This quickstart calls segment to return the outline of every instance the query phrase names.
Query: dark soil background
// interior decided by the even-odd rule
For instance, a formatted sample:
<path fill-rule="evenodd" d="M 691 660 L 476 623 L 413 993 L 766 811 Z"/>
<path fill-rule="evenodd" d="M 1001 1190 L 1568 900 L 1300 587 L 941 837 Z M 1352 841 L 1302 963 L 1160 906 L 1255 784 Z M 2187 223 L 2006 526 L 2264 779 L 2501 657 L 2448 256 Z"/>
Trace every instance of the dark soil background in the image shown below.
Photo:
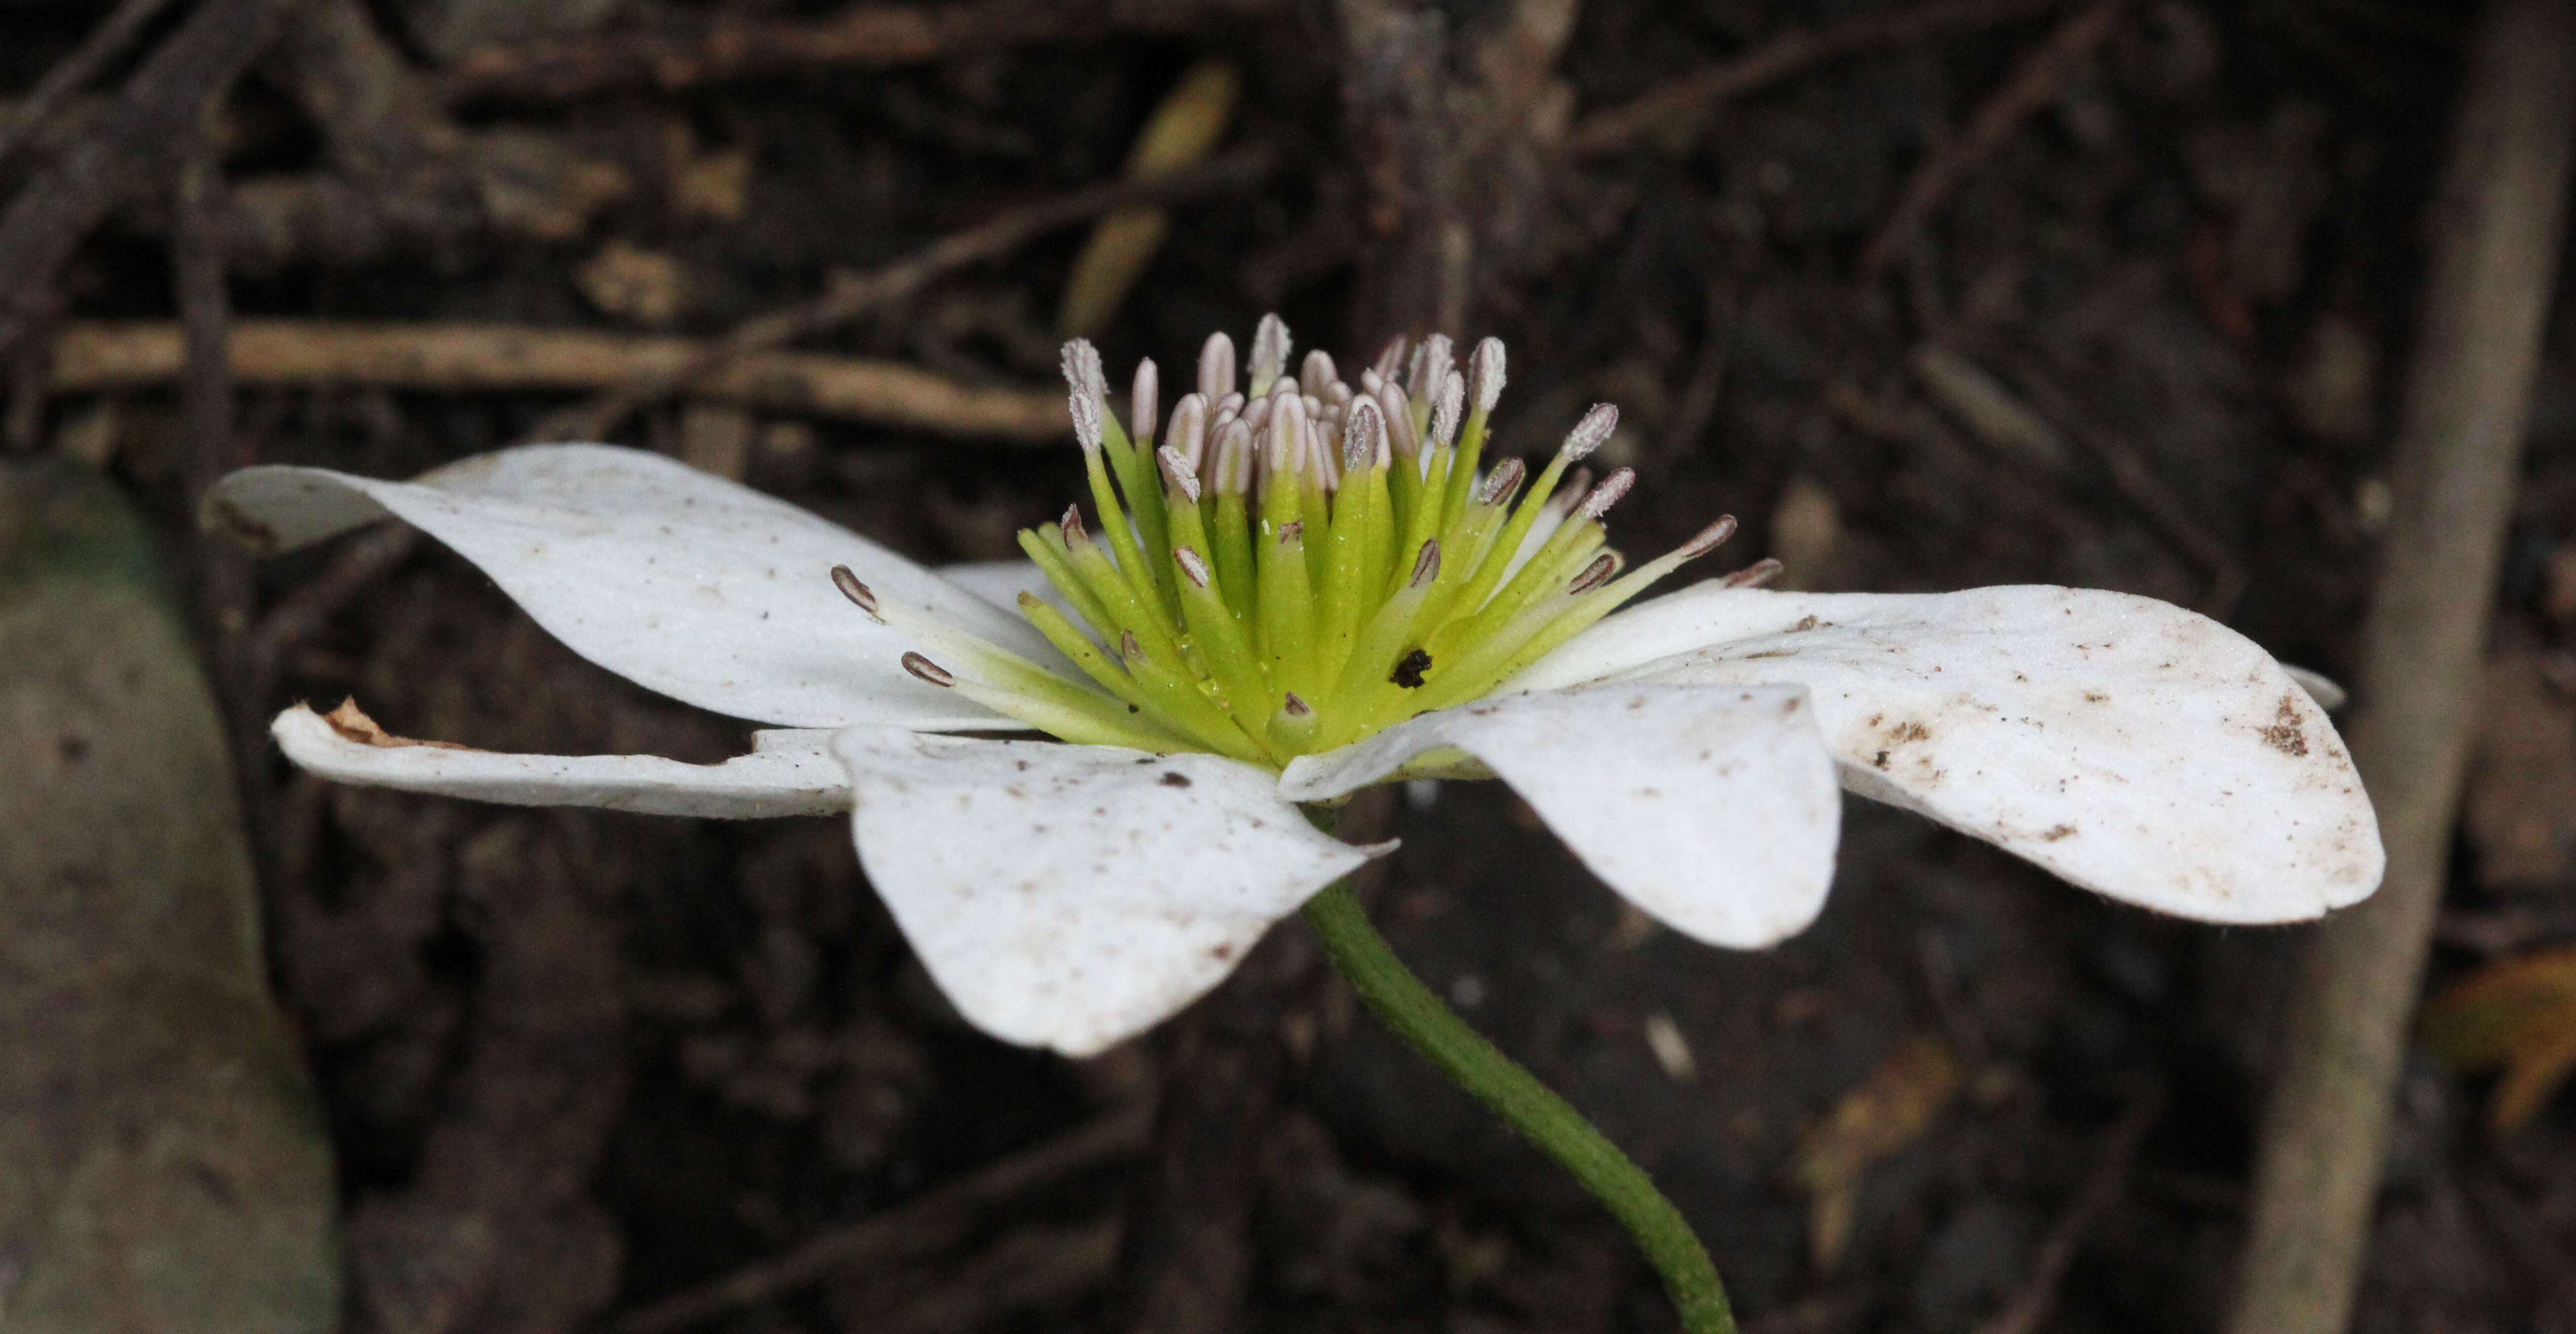
<path fill-rule="evenodd" d="M 464 321 L 714 338 L 993 218 L 1116 179 L 1144 120 L 1194 63 L 1227 61 L 1244 91 L 1216 159 L 1165 201 L 1174 226 L 1098 338 L 1117 378 L 1141 355 L 1181 380 L 1202 336 L 1279 310 L 1304 344 L 1365 360 L 1391 332 L 1499 334 L 1512 350 L 1504 446 L 1539 452 L 1596 398 L 1624 410 L 1609 461 L 1638 469 L 1621 545 L 1656 550 L 1727 510 L 1800 589 L 1898 591 L 2043 581 L 2150 593 L 2219 616 L 2292 663 L 2345 672 L 2387 508 L 2383 458 L 2468 17 L 2451 5 L 2390 0 L 2137 0 L 2081 42 L 2086 5 L 2021 4 L 1807 61 L 1623 130 L 1596 117 L 1794 33 L 1871 22 L 1922 0 L 1502 0 L 929 5 L 920 46 L 758 62 L 732 75 L 510 84 L 457 54 L 823 20 L 839 11 L 794 0 L 617 0 L 534 38 L 516 5 L 310 0 L 211 115 L 194 234 L 175 165 L 63 268 L 46 320 L 175 320 L 191 234 L 217 262 L 233 320 Z M 1083 1064 L 996 1045 L 950 1013 L 866 886 L 838 820 L 719 823 L 516 810 L 325 785 L 286 767 L 259 731 L 277 708 L 353 696 L 392 731 L 503 750 L 726 756 L 747 729 L 650 696 L 574 658 L 444 550 L 373 535 L 256 566 L 195 535 L 189 494 L 222 467 L 291 460 L 397 477 L 544 432 L 565 391 L 240 381 L 217 458 L 175 382 L 66 387 L 22 349 L 9 396 L 11 447 L 85 458 L 140 496 L 199 588 L 209 659 L 239 737 L 276 989 L 316 1073 L 339 1163 L 352 1331 L 1654 1331 L 1672 1318 L 1621 1232 L 1552 1168 L 1371 1026 L 1292 921 L 1222 991 L 1155 1035 Z M 1414 967 L 1650 1167 L 1705 1235 L 1755 1331 L 1960 1331 L 2049 1292 L 2048 1330 L 2110 1334 L 2214 1328 L 2231 1278 L 2254 1124 L 2297 931 L 2200 928 L 2108 904 L 1918 818 L 1852 802 L 1834 900 L 1813 931 L 1760 955 L 1702 949 L 1625 910 L 1499 786 L 1376 792 L 1351 819 L 1405 846 L 1367 876 L 1372 911 Z M 2576 303 L 2562 300 L 2543 368 L 2496 646 L 2494 738 L 2482 746 L 2435 981 L 2576 934 Z M 2509 1135 L 2486 1128 L 2483 1084 L 2423 1057 L 2409 1077 L 2358 1329 L 2576 1332 L 2576 1107 L 2563 1097 Z M 678 393 L 609 428 L 819 511 L 925 561 L 994 559 L 1078 493 L 1071 449 Z M 796 345 L 903 362 L 963 384 L 1053 392 L 1058 311 L 1087 220 L 947 268 Z M 72 51 L 104 5 L 0 0 L 0 106 Z M 89 133 L 139 57 L 123 57 L 0 168 L 11 193 Z M 1922 164 L 1954 151 L 1998 98 L 2017 116 L 1883 240 Z M 337 212 L 278 202 L 329 185 L 351 196 Z"/>

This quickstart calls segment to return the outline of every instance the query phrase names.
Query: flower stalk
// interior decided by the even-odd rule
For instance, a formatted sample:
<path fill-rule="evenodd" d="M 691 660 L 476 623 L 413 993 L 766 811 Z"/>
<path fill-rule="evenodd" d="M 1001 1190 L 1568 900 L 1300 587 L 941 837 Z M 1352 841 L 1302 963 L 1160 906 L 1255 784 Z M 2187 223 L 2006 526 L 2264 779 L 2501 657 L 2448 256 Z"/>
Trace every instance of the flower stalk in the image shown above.
<path fill-rule="evenodd" d="M 1371 923 L 1345 878 L 1328 886 L 1303 905 L 1302 914 L 1336 967 L 1378 1019 L 1459 1086 L 1475 1096 L 1516 1131 L 1567 1169 L 1627 1230 L 1658 1273 L 1687 1334 L 1733 1334 L 1737 1327 L 1714 1263 L 1682 1215 L 1640 1167 L 1567 1102 L 1466 1023 L 1403 963 Z M 1309 818 L 1329 831 L 1331 813 L 1309 809 Z"/>

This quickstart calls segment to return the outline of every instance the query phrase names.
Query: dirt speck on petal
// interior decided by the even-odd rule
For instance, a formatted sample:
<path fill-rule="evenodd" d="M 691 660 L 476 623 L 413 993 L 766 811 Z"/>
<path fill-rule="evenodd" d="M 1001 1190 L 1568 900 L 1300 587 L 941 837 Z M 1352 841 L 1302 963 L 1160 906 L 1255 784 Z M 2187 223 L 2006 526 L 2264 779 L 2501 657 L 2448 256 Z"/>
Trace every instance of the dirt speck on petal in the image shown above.
<path fill-rule="evenodd" d="M 2261 730 L 2265 744 L 2292 757 L 2304 757 L 2308 752 L 2308 745 L 2295 699 L 2285 696 L 2281 701 L 2274 723 Z"/>

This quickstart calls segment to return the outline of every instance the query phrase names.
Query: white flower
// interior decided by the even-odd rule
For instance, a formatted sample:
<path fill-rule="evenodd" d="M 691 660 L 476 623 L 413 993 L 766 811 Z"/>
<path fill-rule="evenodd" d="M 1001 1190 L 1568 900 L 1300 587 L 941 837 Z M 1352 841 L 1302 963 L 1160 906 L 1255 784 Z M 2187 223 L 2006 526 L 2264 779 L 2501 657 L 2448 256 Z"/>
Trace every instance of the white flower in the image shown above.
<path fill-rule="evenodd" d="M 289 709 L 273 731 L 296 764 L 341 781 L 496 801 L 733 818 L 850 811 L 864 868 L 935 979 L 968 1019 L 1005 1040 L 1088 1054 L 1152 1025 L 1215 985 L 1270 925 L 1375 853 L 1317 832 L 1299 809 L 1390 778 L 1493 774 L 1512 786 L 1608 886 L 1689 937 L 1743 949 L 1778 942 L 1813 920 L 1832 877 L 1840 786 L 1921 812 L 2108 896 L 2203 921 L 2250 923 L 2307 919 L 2369 895 L 2383 868 L 2373 812 L 2331 723 L 2280 665 L 2244 637 L 2189 611 L 2120 593 L 2036 586 L 1903 596 L 1764 592 L 1759 568 L 1606 614 L 1663 572 L 1723 540 L 1729 522 L 1625 576 L 1597 521 L 1628 478 L 1512 501 L 1521 465 L 1475 470 L 1502 367 L 1490 339 L 1461 376 L 1441 339 L 1415 352 L 1407 393 L 1393 352 L 1352 391 L 1319 356 L 1288 378 L 1284 331 L 1264 323 L 1248 402 L 1236 391 L 1231 345 L 1215 339 L 1155 451 L 1150 368 L 1140 378 L 1133 442 L 1103 413 L 1096 359 L 1080 346 L 1067 359 L 1103 538 L 1094 543 L 1074 514 L 1023 539 L 1071 587 L 1050 604 L 1037 566 L 969 566 L 935 574 L 807 512 L 648 453 L 591 444 L 514 448 L 395 483 L 313 468 L 253 467 L 222 482 L 209 519 L 271 551 L 298 548 L 390 516 L 416 525 L 477 565 L 562 642 L 602 666 L 688 704 L 768 724 L 746 756 L 708 767 L 648 756 L 519 756 L 399 740 L 357 714 Z M 1540 479 L 1547 484 L 1610 432 L 1596 409 Z M 1036 729 L 1079 743 L 959 735 Z"/>

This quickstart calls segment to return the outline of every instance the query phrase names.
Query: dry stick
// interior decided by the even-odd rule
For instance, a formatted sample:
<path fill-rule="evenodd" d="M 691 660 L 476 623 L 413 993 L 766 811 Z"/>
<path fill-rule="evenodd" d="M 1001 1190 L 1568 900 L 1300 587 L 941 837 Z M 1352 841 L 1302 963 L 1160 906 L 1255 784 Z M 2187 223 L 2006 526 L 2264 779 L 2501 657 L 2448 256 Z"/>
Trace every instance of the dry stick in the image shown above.
<path fill-rule="evenodd" d="M 2316 930 L 2292 1009 L 2256 1166 L 2250 1236 L 2228 1327 L 2232 1334 L 2338 1334 L 2347 1326 L 2384 1157 L 2395 1087 L 2440 897 L 2485 636 L 2516 482 L 2521 434 L 2562 239 L 2576 110 L 2576 0 L 2491 0 L 2477 29 L 2448 163 L 2427 230 L 2432 246 L 2422 318 L 2395 441 L 2392 485 L 2396 503 L 2358 664 L 2359 711 L 2347 739 L 2378 812 L 2389 868 L 2376 897 Z"/>
<path fill-rule="evenodd" d="M 113 210 L 157 187 L 167 188 L 173 170 L 197 144 L 201 110 L 223 93 L 268 43 L 279 19 L 294 0 L 208 0 L 136 70 L 96 129 L 27 184 L 0 214 L 0 354 L 19 341 L 41 310 L 55 273 L 93 228 Z"/>
<path fill-rule="evenodd" d="M 829 1231 L 776 1258 L 737 1271 L 713 1283 L 671 1296 L 608 1324 L 609 1334 L 668 1334 L 795 1291 L 842 1270 L 867 1263 L 892 1264 L 954 1246 L 966 1236 L 980 1210 L 1088 1168 L 1144 1149 L 1155 1117 L 1149 1099 L 1110 1112 L 1059 1137 L 1002 1158 L 912 1200 L 850 1226 Z"/>
<path fill-rule="evenodd" d="M 2165 1108 L 2165 1095 L 2159 1087 L 2138 1095 L 2110 1132 L 2093 1169 L 2075 1201 L 2052 1226 L 2032 1264 L 2031 1271 L 2003 1312 L 1980 1330 L 1980 1334 L 2037 1334 L 2054 1303 L 2055 1295 L 2086 1237 L 2124 1193 L 2129 1170 L 2143 1141 Z"/>
<path fill-rule="evenodd" d="M 2199 567 L 2212 584 L 2196 606 L 2205 614 L 2222 619 L 2246 588 L 2247 577 L 2230 546 L 2202 523 L 2192 505 L 2167 485 L 2129 443 L 2093 423 L 2065 389 L 2028 357 L 2018 357 L 2010 361 L 2020 385 L 2035 407 L 2107 475 L 2117 493 L 2173 551 Z"/>
<path fill-rule="evenodd" d="M 879 68 L 931 60 L 948 54 L 1121 32 L 1178 33 L 1223 12 L 1241 18 L 1280 7 L 1274 0 L 980 0 L 954 5 L 862 4 L 825 19 L 726 18 L 693 33 L 617 32 L 483 47 L 468 53 L 439 77 L 439 92 L 450 105 L 489 101 L 565 101 L 619 88 L 650 87 L 671 91 L 728 79 L 830 69 Z"/>
<path fill-rule="evenodd" d="M 2054 7 L 2056 0 L 1933 0 L 1895 13 L 1872 14 L 1827 27 L 1786 32 L 1741 55 L 1651 90 L 1628 103 L 1585 117 L 1568 135 L 1564 149 L 1574 156 L 1591 156 L 1616 151 L 1674 122 L 1687 121 L 1712 104 L 1745 96 L 1823 63 L 1948 32 L 1994 26 L 2037 16 Z"/>
<path fill-rule="evenodd" d="M 244 653 L 245 697 L 262 700 L 270 698 L 286 651 L 318 633 L 378 579 L 409 559 L 423 541 L 419 530 L 406 525 L 386 525 L 344 544 L 327 569 L 296 587 L 259 618 L 246 637 Z"/>
<path fill-rule="evenodd" d="M 1899 247 L 1906 245 L 1962 178 L 2011 136 L 2020 123 L 2055 97 L 2071 73 L 2112 34 L 2125 7 L 2125 0 L 2098 0 L 2069 16 L 2024 56 L 2005 83 L 1979 108 L 1965 132 L 1918 164 L 1890 217 L 1862 251 L 1857 268 L 1862 282 L 1874 281 Z"/>
<path fill-rule="evenodd" d="M 84 38 L 72 53 L 52 67 L 22 99 L 0 128 L 0 161 L 9 157 L 63 102 L 87 84 L 136 37 L 144 25 L 162 10 L 170 0 L 126 0 Z"/>
<path fill-rule="evenodd" d="M 600 390 L 670 374 L 703 354 L 705 345 L 690 340 L 464 323 L 414 324 L 242 319 L 232 325 L 228 354 L 232 375 L 246 384 L 309 387 L 349 384 L 437 392 Z M 743 360 L 692 388 L 699 396 L 777 411 L 884 424 L 966 437 L 1044 445 L 1069 436 L 1061 391 L 963 384 L 902 363 L 824 355 L 769 353 Z M 181 374 L 182 337 L 175 324 L 146 322 L 70 322 L 56 342 L 52 386 L 59 393 L 166 384 Z"/>
<path fill-rule="evenodd" d="M 979 225 L 945 236 L 920 250 L 808 300 L 752 319 L 680 364 L 631 377 L 595 401 L 546 419 L 535 435 L 553 439 L 601 439 L 639 407 L 720 376 L 752 355 L 824 332 L 912 294 L 952 271 L 1009 253 L 1044 233 L 1138 204 L 1170 202 L 1238 188 L 1260 179 L 1272 167 L 1269 153 L 1250 149 L 1225 155 L 1197 168 L 1150 179 L 1109 182 L 1001 213 Z"/>
<path fill-rule="evenodd" d="M 929 1284 L 912 1277 L 899 1286 L 905 1290 L 879 1308 L 853 1312 L 847 1327 L 865 1329 L 871 1334 L 952 1334 L 989 1328 L 1014 1311 L 1061 1303 L 1104 1285 L 1114 1275 L 1121 1237 L 1120 1221 L 1114 1217 L 1070 1227 L 1032 1227 L 1006 1236 L 988 1250 L 964 1261 Z M 871 1292 L 894 1292 L 893 1288 L 881 1287 Z"/>

